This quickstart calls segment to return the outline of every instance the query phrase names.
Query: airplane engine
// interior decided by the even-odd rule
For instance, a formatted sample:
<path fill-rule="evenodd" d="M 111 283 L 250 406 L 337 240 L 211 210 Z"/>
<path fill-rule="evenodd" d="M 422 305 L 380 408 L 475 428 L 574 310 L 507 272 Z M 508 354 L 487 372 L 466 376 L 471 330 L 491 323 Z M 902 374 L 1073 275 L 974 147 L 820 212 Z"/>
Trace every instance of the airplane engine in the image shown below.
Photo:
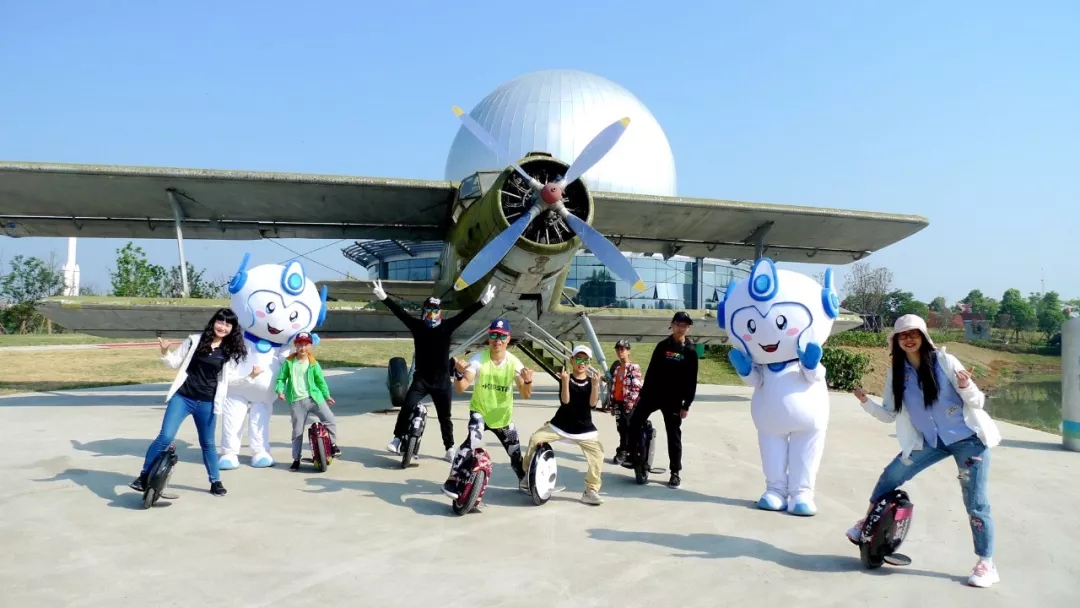
<path fill-rule="evenodd" d="M 539 284 L 553 281 L 559 273 L 565 271 L 582 242 L 570 228 L 563 217 L 552 209 L 544 209 L 531 221 L 506 255 L 496 265 L 492 272 L 504 283 L 510 283 L 515 293 L 532 293 L 543 290 Z M 485 195 L 462 215 L 453 230 L 454 255 L 460 268 L 530 209 L 540 195 L 515 171 L 508 170 L 503 172 Z M 545 154 L 532 153 L 519 164 L 525 172 L 542 183 L 558 180 L 566 173 L 569 166 Z M 592 219 L 593 206 L 591 196 L 581 180 L 575 180 L 563 189 L 562 203 L 568 212 L 587 223 Z M 465 289 L 467 296 L 479 295 L 485 282 L 479 281 Z"/>

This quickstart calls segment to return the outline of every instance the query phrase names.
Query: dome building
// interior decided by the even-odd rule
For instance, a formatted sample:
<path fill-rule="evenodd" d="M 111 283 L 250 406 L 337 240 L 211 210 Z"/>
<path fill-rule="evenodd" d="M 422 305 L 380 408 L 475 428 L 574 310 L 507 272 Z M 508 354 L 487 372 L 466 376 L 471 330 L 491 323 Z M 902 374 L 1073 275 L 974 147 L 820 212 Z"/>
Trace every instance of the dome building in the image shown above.
<path fill-rule="evenodd" d="M 581 177 L 590 190 L 666 196 L 676 196 L 676 172 L 673 154 L 665 133 L 647 107 L 629 91 L 605 78 L 575 70 L 546 70 L 520 76 L 496 88 L 468 112 L 481 125 L 515 158 L 499 159 L 461 125 L 451 144 L 445 168 L 445 179 L 457 182 L 479 170 L 502 168 L 534 151 L 545 152 L 570 165 L 597 133 L 626 115 L 631 123 L 618 143 L 604 158 Z M 632 296 L 631 287 L 615 279 L 593 255 L 584 251 L 576 254 L 566 285 L 579 290 L 573 300 L 584 306 L 608 306 L 642 308 L 713 308 L 731 279 L 748 277 L 749 265 L 720 260 L 675 256 L 665 260 L 658 254 L 643 255 L 624 251 L 647 285 L 644 293 Z M 392 241 L 361 241 L 343 250 L 346 257 L 366 267 L 370 276 L 390 280 L 430 280 L 442 243 L 407 243 Z"/>

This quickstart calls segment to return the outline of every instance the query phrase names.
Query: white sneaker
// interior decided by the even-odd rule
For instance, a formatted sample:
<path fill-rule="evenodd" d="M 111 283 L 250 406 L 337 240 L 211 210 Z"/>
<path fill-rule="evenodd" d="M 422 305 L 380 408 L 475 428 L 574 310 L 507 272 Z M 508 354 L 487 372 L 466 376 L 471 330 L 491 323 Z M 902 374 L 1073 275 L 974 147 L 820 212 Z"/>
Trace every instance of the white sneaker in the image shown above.
<path fill-rule="evenodd" d="M 401 443 L 399 438 L 395 437 L 387 446 L 388 451 L 393 454 L 400 454 L 400 443 Z"/>
<path fill-rule="evenodd" d="M 968 585 L 983 588 L 988 587 L 995 583 L 999 582 L 1000 578 L 994 564 L 981 558 L 975 566 L 971 575 L 968 580 Z"/>
<path fill-rule="evenodd" d="M 449 448 L 446 452 L 445 457 L 446 462 L 452 462 L 457 451 L 456 448 Z"/>
<path fill-rule="evenodd" d="M 849 541 L 854 544 L 858 545 L 860 541 L 861 533 L 862 528 L 865 522 L 865 519 L 860 519 L 853 527 L 847 530 L 846 535 Z"/>
<path fill-rule="evenodd" d="M 605 501 L 601 498 L 595 490 L 586 490 L 583 494 L 580 500 L 585 504 L 594 505 L 600 505 Z"/>

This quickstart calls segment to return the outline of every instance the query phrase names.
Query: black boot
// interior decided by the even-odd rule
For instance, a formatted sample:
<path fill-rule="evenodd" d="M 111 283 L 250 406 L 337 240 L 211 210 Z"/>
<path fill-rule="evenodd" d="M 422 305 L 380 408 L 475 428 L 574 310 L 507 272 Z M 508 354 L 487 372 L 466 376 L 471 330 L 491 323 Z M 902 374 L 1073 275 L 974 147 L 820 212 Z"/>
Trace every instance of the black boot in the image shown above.
<path fill-rule="evenodd" d="M 144 472 L 141 472 L 138 478 L 135 479 L 129 486 L 134 490 L 140 492 L 145 492 L 147 482 L 148 474 Z"/>
<path fill-rule="evenodd" d="M 227 492 L 223 485 L 221 481 L 216 481 L 211 484 L 210 492 L 214 495 L 217 496 L 224 496 Z"/>

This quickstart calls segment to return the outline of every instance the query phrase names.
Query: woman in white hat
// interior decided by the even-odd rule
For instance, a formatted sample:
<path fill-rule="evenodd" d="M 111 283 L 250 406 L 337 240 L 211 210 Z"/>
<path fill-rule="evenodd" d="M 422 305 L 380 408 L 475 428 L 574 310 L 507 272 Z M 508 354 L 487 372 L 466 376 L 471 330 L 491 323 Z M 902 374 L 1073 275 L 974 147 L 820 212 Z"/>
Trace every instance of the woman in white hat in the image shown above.
<path fill-rule="evenodd" d="M 930 466 L 951 456 L 958 466 L 960 483 L 978 560 L 968 581 L 971 586 L 986 587 L 1000 580 L 992 560 L 994 531 L 987 491 L 990 448 L 1000 443 L 999 430 L 984 409 L 985 397 L 958 359 L 935 345 L 922 318 L 909 314 L 898 318 L 888 341 L 893 363 L 887 373 L 882 404 L 877 403 L 860 388 L 853 391 L 867 412 L 883 422 L 895 422 L 901 452 L 883 471 L 871 496 L 871 502 L 896 489 Z M 848 539 L 857 544 L 862 520 L 847 532 Z"/>

